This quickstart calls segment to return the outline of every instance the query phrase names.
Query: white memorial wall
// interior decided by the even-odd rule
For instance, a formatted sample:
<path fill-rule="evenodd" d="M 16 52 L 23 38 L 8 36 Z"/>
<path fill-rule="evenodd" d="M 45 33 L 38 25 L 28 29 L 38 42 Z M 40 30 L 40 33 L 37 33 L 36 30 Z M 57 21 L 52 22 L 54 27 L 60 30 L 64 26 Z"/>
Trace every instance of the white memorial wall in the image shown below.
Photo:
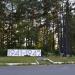
<path fill-rule="evenodd" d="M 41 50 L 39 49 L 8 49 L 7 54 L 7 56 L 41 56 Z"/>

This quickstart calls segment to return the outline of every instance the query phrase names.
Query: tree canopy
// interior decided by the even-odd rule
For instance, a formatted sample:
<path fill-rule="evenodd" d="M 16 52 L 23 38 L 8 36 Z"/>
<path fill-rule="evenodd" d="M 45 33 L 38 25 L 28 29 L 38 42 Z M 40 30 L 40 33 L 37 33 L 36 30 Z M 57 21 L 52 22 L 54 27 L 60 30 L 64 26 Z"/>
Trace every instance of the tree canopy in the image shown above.
<path fill-rule="evenodd" d="M 33 49 L 40 49 L 42 50 L 42 54 L 55 53 L 61 54 L 65 55 L 65 56 L 69 54 L 69 55 L 74 54 L 75 44 L 75 35 L 74 31 L 75 25 L 74 26 L 75 22 L 74 20 L 75 18 L 75 7 L 74 9 L 75 3 L 70 3 L 69 0 L 0 0 L 0 47 L 1 51 L 3 51 L 9 49 L 26 49 L 24 48 Z"/>

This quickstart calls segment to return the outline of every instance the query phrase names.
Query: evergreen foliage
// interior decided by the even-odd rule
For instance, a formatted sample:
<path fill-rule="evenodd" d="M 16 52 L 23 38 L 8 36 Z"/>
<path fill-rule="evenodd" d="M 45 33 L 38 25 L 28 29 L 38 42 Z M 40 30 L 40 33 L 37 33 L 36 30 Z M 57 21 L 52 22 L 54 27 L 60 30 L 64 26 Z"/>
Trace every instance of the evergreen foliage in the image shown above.
<path fill-rule="evenodd" d="M 75 50 L 75 35 L 74 31 L 75 25 L 74 26 L 75 22 L 74 20 L 75 18 L 74 12 L 75 14 L 75 8 L 71 8 L 75 5 L 75 3 L 71 4 L 70 4 L 68 0 L 0 0 L 0 49 L 0 55 L 2 55 L 1 52 L 3 52 L 5 51 L 6 52 L 7 49 L 40 49 L 42 50 L 42 54 L 47 55 L 50 53 L 54 53 L 59 54 L 63 53 L 64 57 L 65 56 L 69 54 L 70 55 L 75 53 L 74 48 Z M 6 54 L 4 52 L 4 55 Z"/>

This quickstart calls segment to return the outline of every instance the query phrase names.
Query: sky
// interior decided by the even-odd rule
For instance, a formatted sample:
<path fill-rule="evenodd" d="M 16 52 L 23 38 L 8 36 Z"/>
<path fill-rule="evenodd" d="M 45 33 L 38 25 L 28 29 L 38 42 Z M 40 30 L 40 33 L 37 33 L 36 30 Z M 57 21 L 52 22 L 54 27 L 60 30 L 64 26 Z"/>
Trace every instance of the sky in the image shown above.
<path fill-rule="evenodd" d="M 70 0 L 68 1 L 75 2 L 75 0 Z"/>

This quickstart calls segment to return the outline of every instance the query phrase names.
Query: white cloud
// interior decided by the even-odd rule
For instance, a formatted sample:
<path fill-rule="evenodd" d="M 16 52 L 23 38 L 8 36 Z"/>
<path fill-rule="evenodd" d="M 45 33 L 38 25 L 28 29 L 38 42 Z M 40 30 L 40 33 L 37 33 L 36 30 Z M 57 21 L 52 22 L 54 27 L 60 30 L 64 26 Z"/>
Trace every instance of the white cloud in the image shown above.
<path fill-rule="evenodd" d="M 75 0 L 68 0 L 71 2 L 75 2 Z"/>

